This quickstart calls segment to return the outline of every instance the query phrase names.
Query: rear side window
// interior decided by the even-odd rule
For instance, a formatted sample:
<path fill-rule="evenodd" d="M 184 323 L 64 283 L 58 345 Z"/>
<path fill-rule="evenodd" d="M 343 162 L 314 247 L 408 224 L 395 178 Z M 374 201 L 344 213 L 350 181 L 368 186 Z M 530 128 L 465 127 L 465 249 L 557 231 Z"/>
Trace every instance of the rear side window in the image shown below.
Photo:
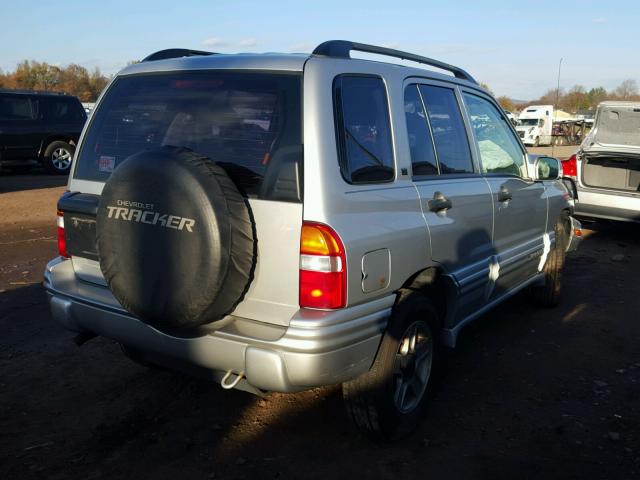
<path fill-rule="evenodd" d="M 86 118 L 86 112 L 79 102 L 70 98 L 48 98 L 43 101 L 46 106 L 45 111 L 46 119 L 53 121 L 64 121 L 75 122 L 83 120 Z"/>
<path fill-rule="evenodd" d="M 113 170 L 128 157 L 141 151 L 166 146 L 185 147 L 210 158 L 224 168 L 239 188 L 252 197 L 290 201 L 300 201 L 302 157 L 301 108 L 301 76 L 297 74 L 275 74 L 201 71 L 163 74 L 150 74 L 121 77 L 112 86 L 95 112 L 81 150 L 75 175 L 79 179 L 105 181 Z"/>
<path fill-rule="evenodd" d="M 425 103 L 432 131 L 439 162 L 441 174 L 473 173 L 473 164 L 467 135 L 459 106 L 454 91 L 449 88 L 422 84 L 419 88 Z"/>
<path fill-rule="evenodd" d="M 416 84 L 407 87 L 405 91 L 405 112 L 412 165 L 412 170 L 413 176 L 432 175 L 438 174 L 437 162 L 434 149 L 433 140 L 428 125 L 426 114 Z"/>
<path fill-rule="evenodd" d="M 394 167 L 387 97 L 383 81 L 377 77 L 343 75 L 336 78 L 334 85 L 334 98 L 336 110 L 336 120 L 338 148 L 341 172 L 346 181 L 353 184 L 388 182 L 394 179 Z"/>
<path fill-rule="evenodd" d="M 7 120 L 21 120 L 34 118 L 32 107 L 30 100 L 27 96 L 21 95 L 0 95 L 0 119 Z"/>

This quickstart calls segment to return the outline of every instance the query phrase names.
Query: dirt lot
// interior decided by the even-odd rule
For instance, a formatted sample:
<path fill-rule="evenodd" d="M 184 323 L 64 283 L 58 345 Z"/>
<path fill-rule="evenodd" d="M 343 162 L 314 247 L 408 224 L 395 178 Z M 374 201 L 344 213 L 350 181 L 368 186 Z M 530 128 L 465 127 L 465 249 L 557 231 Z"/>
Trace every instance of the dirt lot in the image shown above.
<path fill-rule="evenodd" d="M 115 343 L 98 337 L 78 349 L 70 334 L 52 321 L 40 282 L 45 262 L 55 255 L 54 204 L 65 180 L 37 175 L 4 176 L 0 180 L 0 280 L 0 479 L 79 478 L 347 478 L 564 478 L 640 478 L 640 299 L 637 273 L 640 269 L 640 228 L 628 225 L 590 224 L 582 248 L 568 259 L 563 303 L 554 310 L 533 309 L 520 295 L 463 331 L 458 348 L 449 355 L 446 379 L 433 398 L 428 414 L 412 437 L 395 444 L 376 445 L 353 431 L 342 410 L 339 386 L 292 395 L 275 394 L 263 400 L 241 392 L 224 392 L 219 386 L 171 372 L 147 369 L 127 361 Z"/>

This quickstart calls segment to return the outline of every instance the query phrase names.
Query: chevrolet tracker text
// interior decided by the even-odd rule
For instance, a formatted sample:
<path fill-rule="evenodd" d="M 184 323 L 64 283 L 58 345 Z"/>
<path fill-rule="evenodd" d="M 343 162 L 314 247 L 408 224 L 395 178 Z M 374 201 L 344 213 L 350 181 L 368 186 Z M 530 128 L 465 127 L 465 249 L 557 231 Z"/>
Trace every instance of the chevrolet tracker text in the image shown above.
<path fill-rule="evenodd" d="M 185 229 L 189 232 L 193 232 L 193 228 L 196 220 L 169 214 L 161 214 L 152 210 L 143 210 L 139 209 L 115 206 L 106 206 L 108 213 L 108 218 L 118 219 L 122 220 L 148 224 L 174 229 L 181 230 Z"/>

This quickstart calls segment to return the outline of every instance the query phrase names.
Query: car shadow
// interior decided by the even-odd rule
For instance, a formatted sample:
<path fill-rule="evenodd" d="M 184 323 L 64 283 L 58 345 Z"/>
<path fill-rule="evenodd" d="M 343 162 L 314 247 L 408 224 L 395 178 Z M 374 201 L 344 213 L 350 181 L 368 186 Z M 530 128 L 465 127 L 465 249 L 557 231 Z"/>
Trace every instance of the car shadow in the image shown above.
<path fill-rule="evenodd" d="M 4 169 L 0 171 L 0 194 L 5 193 L 37 189 L 61 187 L 67 185 L 68 175 L 51 175 L 46 173 L 41 169 L 34 168 L 32 171 L 24 173 L 14 173 Z"/>

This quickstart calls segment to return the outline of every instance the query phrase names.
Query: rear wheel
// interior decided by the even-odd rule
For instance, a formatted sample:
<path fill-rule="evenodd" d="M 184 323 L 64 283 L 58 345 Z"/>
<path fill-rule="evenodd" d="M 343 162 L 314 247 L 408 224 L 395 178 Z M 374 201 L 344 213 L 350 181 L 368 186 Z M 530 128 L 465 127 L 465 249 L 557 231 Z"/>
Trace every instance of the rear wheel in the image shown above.
<path fill-rule="evenodd" d="M 407 435 L 416 428 L 421 413 L 431 390 L 435 372 L 440 362 L 440 350 L 435 336 L 438 330 L 437 314 L 430 301 L 424 295 L 414 292 L 404 292 L 400 296 L 372 367 L 368 372 L 353 380 L 343 384 L 343 394 L 346 408 L 355 425 L 366 434 L 383 439 L 393 439 Z"/>
<path fill-rule="evenodd" d="M 530 287 L 528 291 L 528 295 L 530 299 L 534 304 L 545 307 L 554 307 L 560 302 L 562 282 L 562 270 L 564 266 L 566 248 L 570 233 L 570 220 L 567 212 L 563 212 L 555 225 L 555 244 L 551 249 L 543 269 L 544 273 L 544 284 Z"/>
<path fill-rule="evenodd" d="M 44 156 L 44 166 L 47 171 L 52 174 L 68 174 L 69 172 L 75 148 L 67 142 L 59 141 L 54 141 L 46 148 Z"/>

